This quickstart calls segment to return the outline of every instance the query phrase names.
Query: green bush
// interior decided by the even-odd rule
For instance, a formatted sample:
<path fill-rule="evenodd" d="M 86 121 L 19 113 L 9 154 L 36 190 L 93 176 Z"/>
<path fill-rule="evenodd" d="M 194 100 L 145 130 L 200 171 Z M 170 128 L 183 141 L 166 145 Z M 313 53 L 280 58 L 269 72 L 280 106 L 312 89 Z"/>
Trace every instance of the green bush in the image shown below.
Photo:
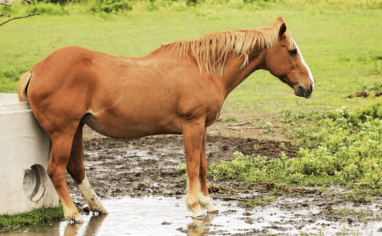
<path fill-rule="evenodd" d="M 68 11 L 65 10 L 65 7 L 59 4 L 55 4 L 42 2 L 36 2 L 32 4 L 24 5 L 21 4 L 17 2 L 13 2 L 11 6 L 0 6 L 0 13 L 9 15 L 11 16 L 24 15 L 32 13 L 38 13 L 52 15 L 61 15 L 68 14 Z"/>
<path fill-rule="evenodd" d="M 63 15 L 68 14 L 68 13 L 62 5 L 58 4 L 54 4 L 42 2 L 37 4 L 32 4 L 28 6 L 29 13 L 38 13 L 52 15 Z"/>
<path fill-rule="evenodd" d="M 129 0 L 93 0 L 92 3 L 91 9 L 92 11 L 97 13 L 101 12 L 112 13 L 124 12 L 130 10 L 132 10 L 132 8 L 135 3 L 135 1 Z"/>

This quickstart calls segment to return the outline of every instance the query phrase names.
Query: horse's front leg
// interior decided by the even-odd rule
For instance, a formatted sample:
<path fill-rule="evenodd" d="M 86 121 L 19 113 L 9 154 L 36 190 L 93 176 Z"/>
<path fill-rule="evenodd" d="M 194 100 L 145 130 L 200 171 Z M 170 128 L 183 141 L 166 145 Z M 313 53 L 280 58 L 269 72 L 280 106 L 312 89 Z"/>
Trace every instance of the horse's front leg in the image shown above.
<path fill-rule="evenodd" d="M 204 131 L 200 155 L 200 167 L 199 174 L 200 188 L 198 194 L 199 199 L 199 203 L 202 209 L 207 209 L 207 212 L 212 213 L 217 213 L 218 209 L 213 205 L 209 196 L 207 184 L 207 170 L 206 149 L 206 142 L 207 128 L 205 128 Z"/>
<path fill-rule="evenodd" d="M 193 218 L 205 217 L 201 211 L 199 204 L 200 180 L 199 182 L 200 162 L 200 154 L 202 146 L 202 141 L 205 128 L 205 122 L 201 119 L 196 121 L 185 121 L 181 124 L 184 142 L 186 158 L 188 178 L 188 188 L 186 200 L 187 209 L 193 212 Z"/>

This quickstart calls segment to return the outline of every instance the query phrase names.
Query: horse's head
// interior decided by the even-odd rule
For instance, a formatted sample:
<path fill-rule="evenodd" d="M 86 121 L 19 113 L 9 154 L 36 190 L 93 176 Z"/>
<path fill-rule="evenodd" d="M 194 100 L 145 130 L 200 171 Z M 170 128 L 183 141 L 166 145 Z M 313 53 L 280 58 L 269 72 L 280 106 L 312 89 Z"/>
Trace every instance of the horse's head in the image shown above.
<path fill-rule="evenodd" d="M 300 51 L 297 45 L 291 37 L 282 18 L 280 16 L 277 20 L 276 25 L 279 31 L 278 33 L 279 41 L 273 48 L 269 50 L 266 56 L 265 61 L 266 69 L 272 74 L 277 77 L 283 82 L 287 84 L 294 89 L 295 95 L 301 97 L 310 98 L 313 91 L 314 85 L 314 81 L 313 76 Z"/>

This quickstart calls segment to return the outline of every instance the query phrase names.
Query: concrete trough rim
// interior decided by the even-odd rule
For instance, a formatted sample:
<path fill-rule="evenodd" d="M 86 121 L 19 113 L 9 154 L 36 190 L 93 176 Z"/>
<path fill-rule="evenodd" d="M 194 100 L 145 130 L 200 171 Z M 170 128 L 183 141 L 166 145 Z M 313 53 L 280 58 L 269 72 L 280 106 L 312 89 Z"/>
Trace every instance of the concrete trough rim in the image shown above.
<path fill-rule="evenodd" d="M 28 102 L 18 102 L 20 103 L 6 104 L 0 104 L 0 113 L 8 112 L 19 111 L 27 111 L 31 110 L 30 106 Z"/>

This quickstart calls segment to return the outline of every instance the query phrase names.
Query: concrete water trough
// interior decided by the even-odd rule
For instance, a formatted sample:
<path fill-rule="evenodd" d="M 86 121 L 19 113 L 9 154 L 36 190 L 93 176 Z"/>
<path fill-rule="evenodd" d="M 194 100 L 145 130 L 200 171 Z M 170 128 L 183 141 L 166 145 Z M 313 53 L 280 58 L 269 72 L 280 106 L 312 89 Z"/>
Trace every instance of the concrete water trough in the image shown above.
<path fill-rule="evenodd" d="M 0 94 L 0 195 L 0 214 L 15 214 L 30 211 L 37 208 L 46 207 L 57 207 L 59 202 L 58 196 L 47 174 L 46 169 L 48 165 L 50 150 L 50 138 L 36 121 L 28 103 L 24 102 L 19 102 L 16 94 Z"/>

